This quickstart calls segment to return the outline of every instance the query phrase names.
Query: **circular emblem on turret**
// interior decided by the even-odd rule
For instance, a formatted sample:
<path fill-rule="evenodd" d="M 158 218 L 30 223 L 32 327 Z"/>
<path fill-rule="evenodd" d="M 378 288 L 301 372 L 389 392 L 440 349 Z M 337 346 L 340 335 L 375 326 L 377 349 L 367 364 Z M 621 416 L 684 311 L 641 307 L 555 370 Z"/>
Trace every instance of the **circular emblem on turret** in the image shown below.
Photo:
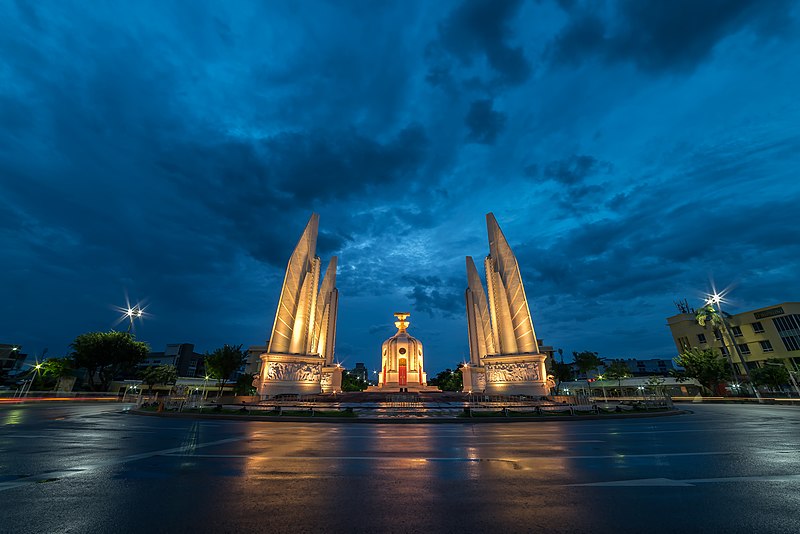
<path fill-rule="evenodd" d="M 400 348 L 399 350 L 399 354 L 403 355 L 406 354 L 406 349 L 404 348 Z"/>

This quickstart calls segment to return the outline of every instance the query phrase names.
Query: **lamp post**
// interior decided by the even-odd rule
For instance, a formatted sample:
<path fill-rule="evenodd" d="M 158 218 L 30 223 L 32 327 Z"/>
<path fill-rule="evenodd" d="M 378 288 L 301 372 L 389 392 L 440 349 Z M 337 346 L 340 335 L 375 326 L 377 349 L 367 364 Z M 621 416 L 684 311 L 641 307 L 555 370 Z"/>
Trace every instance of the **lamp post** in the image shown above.
<path fill-rule="evenodd" d="M 710 295 L 709 294 L 705 304 L 713 306 L 716 303 L 717 310 L 724 329 L 728 336 L 733 348 L 736 352 L 741 364 L 748 382 L 751 386 L 756 397 L 761 403 L 761 396 L 756 387 L 752 384 L 749 370 L 742 353 L 732 333 L 729 325 L 721 308 L 721 303 L 723 300 L 723 295 L 715 292 Z"/>

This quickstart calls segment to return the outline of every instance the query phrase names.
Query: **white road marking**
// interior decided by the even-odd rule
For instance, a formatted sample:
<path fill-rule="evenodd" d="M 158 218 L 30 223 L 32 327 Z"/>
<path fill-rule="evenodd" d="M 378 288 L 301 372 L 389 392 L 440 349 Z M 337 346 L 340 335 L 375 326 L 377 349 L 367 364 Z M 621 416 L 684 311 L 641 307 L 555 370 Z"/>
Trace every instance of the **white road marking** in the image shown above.
<path fill-rule="evenodd" d="M 104 467 L 126 463 L 157 456 L 168 455 L 174 453 L 184 453 L 193 450 L 218 445 L 240 441 L 247 439 L 244 436 L 235 438 L 229 438 L 201 444 L 189 444 L 172 448 L 131 455 L 111 460 L 103 461 L 90 465 L 84 466 L 70 470 L 45 472 L 37 475 L 32 475 L 13 481 L 0 483 L 0 491 L 6 490 L 59 478 L 71 476 Z"/>
<path fill-rule="evenodd" d="M 659 487 L 668 486 L 674 486 L 693 487 L 698 484 L 709 483 L 725 483 L 755 481 L 756 482 L 800 482 L 800 474 L 792 475 L 765 475 L 734 477 L 728 477 L 678 480 L 665 478 L 661 478 L 630 480 L 602 482 L 578 484 L 572 484 L 566 485 L 572 487 L 584 486 L 605 487 L 622 487 L 655 486 Z"/>

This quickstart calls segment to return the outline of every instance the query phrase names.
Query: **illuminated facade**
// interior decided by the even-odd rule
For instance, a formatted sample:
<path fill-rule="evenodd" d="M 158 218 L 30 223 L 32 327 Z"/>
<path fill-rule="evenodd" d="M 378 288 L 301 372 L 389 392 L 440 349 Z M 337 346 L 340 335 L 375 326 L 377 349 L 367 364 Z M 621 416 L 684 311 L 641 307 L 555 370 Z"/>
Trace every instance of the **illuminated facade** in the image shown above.
<path fill-rule="evenodd" d="M 341 390 L 341 368 L 334 364 L 334 350 L 338 304 L 338 291 L 336 287 L 337 257 L 332 257 L 320 285 L 321 261 L 316 255 L 319 216 L 313 213 L 288 263 L 272 331 L 266 352 L 260 355 L 262 362 L 260 373 L 253 383 L 263 397 L 269 397 L 281 394 L 311 394 L 337 392 Z"/>
<path fill-rule="evenodd" d="M 486 215 L 490 252 L 484 263 L 488 293 L 484 291 L 475 263 L 471 257 L 466 258 L 467 278 L 466 301 L 470 358 L 470 362 L 462 368 L 465 391 L 507 395 L 545 395 L 549 393 L 545 363 L 546 355 L 540 351 L 517 261 L 493 214 Z"/>
<path fill-rule="evenodd" d="M 438 388 L 427 388 L 427 375 L 424 371 L 424 356 L 422 343 L 407 333 L 409 313 L 395 313 L 397 332 L 382 344 L 381 355 L 381 366 L 377 386 L 371 387 L 369 391 L 415 392 L 429 390 L 438 391 Z"/>
<path fill-rule="evenodd" d="M 744 375 L 741 356 L 750 370 L 763 366 L 766 359 L 778 359 L 791 371 L 800 371 L 800 302 L 787 302 L 732 315 L 727 321 L 730 326 L 730 333 L 709 327 L 705 328 L 698 324 L 693 313 L 680 313 L 666 319 L 671 332 L 679 354 L 688 348 L 715 349 L 727 357 L 729 352 L 738 375 Z M 738 350 L 733 348 L 732 342 L 736 343 Z"/>

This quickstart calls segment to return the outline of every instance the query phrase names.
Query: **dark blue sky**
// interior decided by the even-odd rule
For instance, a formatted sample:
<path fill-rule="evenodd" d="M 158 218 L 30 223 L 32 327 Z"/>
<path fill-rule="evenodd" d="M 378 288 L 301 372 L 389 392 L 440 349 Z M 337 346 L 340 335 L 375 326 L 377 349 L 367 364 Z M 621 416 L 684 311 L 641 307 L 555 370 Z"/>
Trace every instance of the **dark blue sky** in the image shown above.
<path fill-rule="evenodd" d="M 800 40 L 797 3 L 759 0 L 580 1 L 354 2 L 19 2 L 0 1 L 0 342 L 20 343 L 28 353 L 64 354 L 77 333 L 111 327 L 125 298 L 148 301 L 151 316 L 137 332 L 157 350 L 169 342 L 193 342 L 201 352 L 225 343 L 262 344 L 271 327 L 286 261 L 312 210 L 321 213 L 320 256 L 339 255 L 340 320 L 336 351 L 347 367 L 360 360 L 377 367 L 381 341 L 393 333 L 393 311 L 411 311 L 412 332 L 425 343 L 429 373 L 467 358 L 464 256 L 488 254 L 484 214 L 493 210 L 519 259 L 538 337 L 566 351 L 596 350 L 604 357 L 672 357 L 675 351 L 664 319 L 675 312 L 673 299 L 687 297 L 696 306 L 712 280 L 720 287 L 733 285 L 731 312 L 800 298 L 796 277 L 800 269 L 800 99 Z"/>

